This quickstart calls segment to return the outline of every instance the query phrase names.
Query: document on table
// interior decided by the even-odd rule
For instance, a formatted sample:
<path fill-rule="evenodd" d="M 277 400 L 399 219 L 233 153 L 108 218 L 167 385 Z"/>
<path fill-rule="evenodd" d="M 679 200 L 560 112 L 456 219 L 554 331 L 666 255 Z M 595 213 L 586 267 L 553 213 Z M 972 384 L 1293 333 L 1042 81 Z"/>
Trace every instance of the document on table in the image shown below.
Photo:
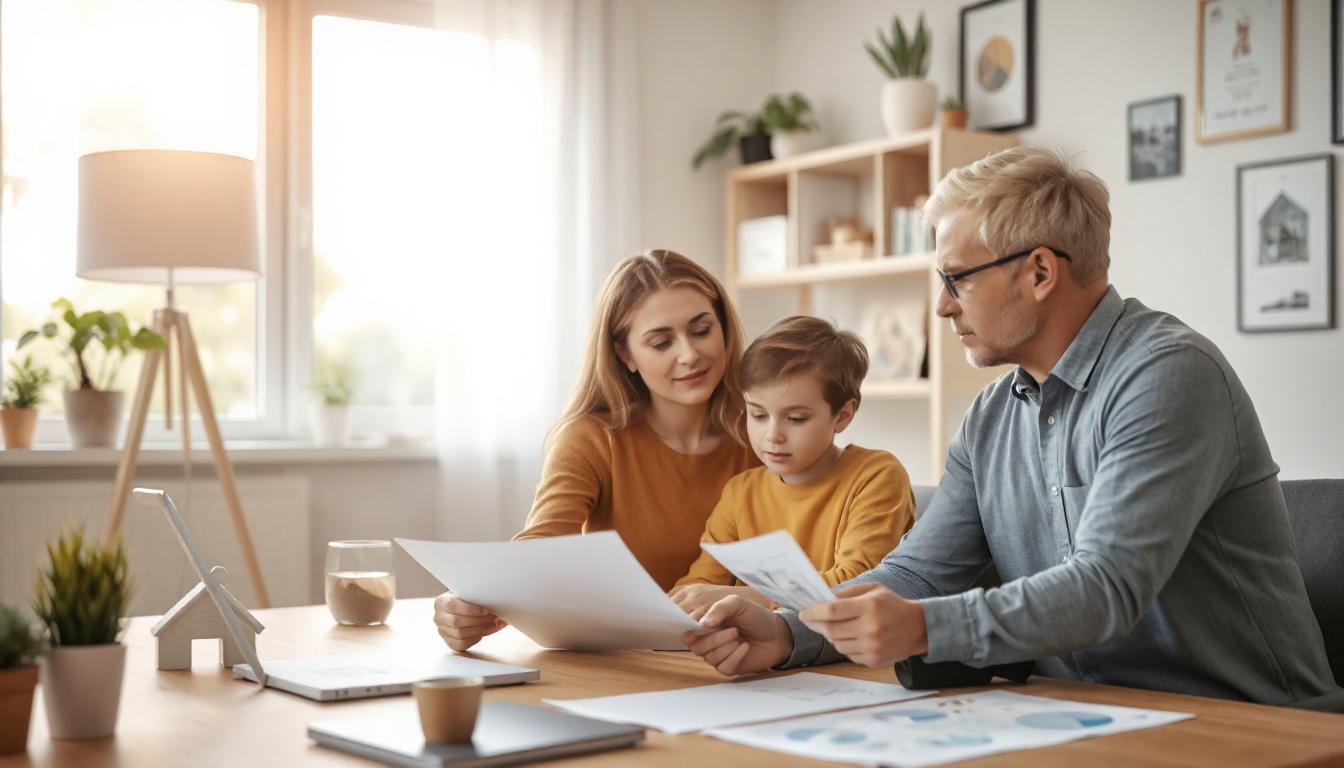
<path fill-rule="evenodd" d="M 1075 740 L 1168 724 L 1193 717 L 1187 713 L 1147 710 L 1037 697 L 1000 690 L 960 695 L 950 695 L 903 704 L 889 705 L 743 727 L 706 731 L 708 735 L 731 742 L 823 760 L 917 768 L 1015 750 L 1045 747 Z"/>
<path fill-rule="evenodd" d="M 672 602 L 645 571 L 615 531 L 510 542 L 454 543 L 396 539 L 397 543 L 441 583 L 465 600 L 487 607 L 544 648 L 580 650 L 646 649 L 685 650 L 680 637 L 685 631 L 701 631 L 700 626 Z"/>
<path fill-rule="evenodd" d="M 716 727 L 768 720 L 897 701 L 931 695 L 934 691 L 911 691 L 898 684 L 881 683 L 810 672 L 786 676 L 709 685 L 684 689 L 569 700 L 544 699 L 547 703 L 574 713 L 603 720 L 649 726 L 671 734 L 679 734 Z"/>
<path fill-rule="evenodd" d="M 816 604 L 836 600 L 829 587 L 817 571 L 814 565 L 788 532 L 781 530 L 752 538 L 724 544 L 702 543 L 701 547 L 739 579 L 779 605 L 798 611 Z"/>

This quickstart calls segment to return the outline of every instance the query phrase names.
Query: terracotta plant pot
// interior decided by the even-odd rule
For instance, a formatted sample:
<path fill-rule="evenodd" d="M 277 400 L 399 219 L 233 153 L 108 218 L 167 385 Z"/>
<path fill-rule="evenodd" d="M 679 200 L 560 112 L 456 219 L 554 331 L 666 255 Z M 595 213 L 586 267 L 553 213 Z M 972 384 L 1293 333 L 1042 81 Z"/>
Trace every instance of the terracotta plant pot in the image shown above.
<path fill-rule="evenodd" d="M 29 665 L 0 670 L 0 755 L 17 753 L 25 751 L 28 736 L 34 692 L 38 679 L 38 665 Z"/>
<path fill-rule="evenodd" d="M 965 130 L 968 123 L 969 114 L 967 110 L 941 110 L 941 116 L 942 128 L 952 130 Z"/>
<path fill-rule="evenodd" d="M 114 447 L 120 423 L 124 393 L 117 391 L 107 391 L 88 389 L 76 389 L 63 392 L 66 422 L 74 448 L 105 447 Z"/>
<path fill-rule="evenodd" d="M 110 736 L 115 730 L 118 715 L 127 647 L 119 643 L 101 645 L 56 647 L 42 658 L 42 682 L 49 732 L 54 739 L 90 739 Z"/>
<path fill-rule="evenodd" d="M 0 410 L 0 428 L 3 432 L 4 444 L 5 449 L 31 449 L 38 415 L 37 409 L 31 408 L 5 408 Z"/>

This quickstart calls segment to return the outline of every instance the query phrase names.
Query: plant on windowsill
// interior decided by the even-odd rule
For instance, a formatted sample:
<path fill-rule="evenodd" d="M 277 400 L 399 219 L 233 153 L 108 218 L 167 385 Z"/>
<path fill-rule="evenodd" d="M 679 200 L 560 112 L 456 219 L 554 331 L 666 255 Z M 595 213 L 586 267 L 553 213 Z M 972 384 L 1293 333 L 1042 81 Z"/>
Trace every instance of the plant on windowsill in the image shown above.
<path fill-rule="evenodd" d="M 51 383 L 52 375 L 47 367 L 33 364 L 32 357 L 20 361 L 11 359 L 11 371 L 4 384 L 4 395 L 0 399 L 0 429 L 3 433 L 5 449 L 31 449 L 38 415 L 37 407 L 43 402 L 43 389 Z"/>
<path fill-rule="evenodd" d="M 18 608 L 8 605 L 0 605 L 0 756 L 25 751 L 30 721 L 34 692 L 38 680 L 37 658 L 46 647 L 45 638 Z"/>
<path fill-rule="evenodd" d="M 864 47 L 881 72 L 890 79 L 883 87 L 880 100 L 880 109 L 884 124 L 890 136 L 895 137 L 930 127 L 933 123 L 936 100 L 936 87 L 923 79 L 927 73 L 930 41 L 924 18 L 921 13 L 913 36 L 907 34 L 898 16 L 892 18 L 890 36 L 879 27 L 877 31 L 877 43 L 864 42 Z"/>
<path fill-rule="evenodd" d="M 17 348 L 22 348 L 37 338 L 54 339 L 62 345 L 62 351 L 73 370 L 75 386 L 63 392 L 66 421 L 74 448 L 114 446 L 125 393 L 110 389 L 115 383 L 122 364 L 133 350 L 146 350 L 165 346 L 164 338 L 149 328 L 132 329 L 123 313 L 98 310 L 78 313 L 68 299 L 60 298 L 51 305 L 59 312 L 66 329 L 64 335 L 58 322 L 47 322 L 38 329 L 26 331 L 19 339 Z M 95 360 L 92 352 L 100 349 L 100 359 Z"/>
<path fill-rule="evenodd" d="M 940 109 L 942 128 L 950 130 L 965 130 L 968 123 L 968 112 L 963 101 L 956 96 L 948 95 L 941 103 Z"/>
<path fill-rule="evenodd" d="M 86 541 L 82 528 L 68 528 L 46 546 L 48 562 L 40 574 L 34 597 L 33 610 L 48 632 L 53 648 L 42 660 L 42 683 L 49 730 L 53 738 L 87 739 L 109 736 L 115 731 L 127 648 L 118 641 L 130 599 L 131 585 L 125 552 L 119 537 L 107 545 Z"/>
<path fill-rule="evenodd" d="M 339 446 L 348 441 L 351 423 L 350 406 L 356 389 L 355 378 L 347 363 L 327 356 L 319 356 L 310 386 L 313 396 L 310 411 L 310 420 L 314 442 L 323 446 Z"/>

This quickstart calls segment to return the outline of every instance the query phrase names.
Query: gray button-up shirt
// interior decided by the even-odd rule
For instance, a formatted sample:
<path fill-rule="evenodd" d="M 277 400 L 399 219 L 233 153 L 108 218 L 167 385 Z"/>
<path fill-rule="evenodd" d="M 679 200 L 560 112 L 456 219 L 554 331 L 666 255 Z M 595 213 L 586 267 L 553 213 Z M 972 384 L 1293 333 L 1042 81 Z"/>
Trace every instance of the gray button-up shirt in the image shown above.
<path fill-rule="evenodd" d="M 1229 364 L 1214 345 L 1172 316 L 1120 298 L 1112 286 L 1049 375 L 1040 385 L 1019 368 L 995 381 L 976 397 L 951 445 L 940 487 L 916 525 L 878 567 L 848 583 L 877 582 L 922 605 L 928 631 L 928 662 L 957 661 L 976 666 L 1035 659 L 1046 675 L 1129 686 L 1282 704 L 1336 690 L 1297 563 L 1277 471 L 1252 403 Z M 785 610 L 795 645 L 787 666 L 823 663 L 843 658 L 822 638 Z M 992 560 L 1005 582 L 990 590 L 970 587 Z"/>

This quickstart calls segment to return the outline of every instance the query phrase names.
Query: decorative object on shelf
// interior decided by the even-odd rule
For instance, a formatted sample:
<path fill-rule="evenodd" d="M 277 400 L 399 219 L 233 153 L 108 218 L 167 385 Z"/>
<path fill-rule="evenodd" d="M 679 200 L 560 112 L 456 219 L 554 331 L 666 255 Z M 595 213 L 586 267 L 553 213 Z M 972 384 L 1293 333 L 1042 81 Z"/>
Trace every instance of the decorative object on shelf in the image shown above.
<path fill-rule="evenodd" d="M 877 30 L 877 44 L 865 42 L 864 47 L 878 68 L 890 79 L 884 84 L 880 98 L 880 110 L 888 135 L 895 137 L 930 127 L 933 123 L 937 93 L 936 86 L 924 79 L 927 72 L 930 42 L 928 29 L 921 12 L 913 36 L 907 34 L 898 16 L 893 17 L 889 37 L 880 26 Z"/>
<path fill-rule="evenodd" d="M 1181 169 L 1181 98 L 1178 94 L 1164 97 L 1132 103 L 1128 106 L 1128 135 L 1129 179 L 1133 181 L 1179 176 Z"/>
<path fill-rule="evenodd" d="M 1331 27 L 1331 73 L 1332 95 L 1332 142 L 1336 144 L 1344 144 L 1344 0 L 1332 0 L 1330 21 Z"/>
<path fill-rule="evenodd" d="M 957 95 L 948 95 L 942 102 L 940 108 L 941 125 L 946 130 L 966 130 L 969 118 L 969 113 L 966 109 L 963 101 Z"/>
<path fill-rule="evenodd" d="M 315 444 L 323 446 L 340 446 L 349 441 L 351 423 L 350 405 L 355 391 L 354 374 L 348 364 L 329 355 L 319 354 L 311 386 L 313 398 L 310 404 L 310 423 Z"/>
<path fill-rule="evenodd" d="M 762 111 L 770 138 L 771 155 L 777 160 L 820 148 L 825 142 L 819 131 L 819 125 L 814 117 L 811 103 L 802 94 L 795 92 L 785 96 L 773 93 L 767 100 Z"/>
<path fill-rule="evenodd" d="M 781 272 L 788 268 L 788 216 L 777 215 L 745 220 L 740 222 L 737 229 L 738 247 L 738 270 L 742 275 Z"/>
<path fill-rule="evenodd" d="M 234 473 L 223 443 L 188 314 L 175 306 L 175 287 L 180 283 L 217 283 L 253 280 L 261 273 L 254 163 L 250 159 L 217 153 L 170 150 L 123 150 L 88 154 L 79 158 L 79 191 L 77 275 L 87 279 L 166 285 L 165 306 L 154 313 L 153 329 L 165 342 L 149 350 L 141 368 L 124 446 L 119 460 L 106 532 L 109 541 L 120 529 L 131 487 L 155 381 L 163 364 L 166 427 L 173 428 L 174 379 L 180 393 L 183 463 L 190 467 L 190 400 L 194 397 L 258 607 L 269 607 L 269 600 L 239 498 Z M 178 353 L 175 367 L 171 350 L 175 343 Z"/>
<path fill-rule="evenodd" d="M 772 159 L 770 136 L 766 128 L 764 117 L 759 113 L 746 113 L 734 111 L 726 111 L 720 115 L 715 124 L 715 132 L 697 151 L 692 160 L 692 167 L 697 170 L 708 159 L 722 155 L 735 143 L 739 145 L 741 161 L 744 165 Z"/>
<path fill-rule="evenodd" d="M 888 255 L 897 256 L 928 253 L 934 250 L 933 228 L 923 225 L 921 207 L 893 206 L 890 213 L 890 222 L 888 232 Z"/>
<path fill-rule="evenodd" d="M 45 638 L 19 609 L 8 605 L 0 605 L 0 755 L 12 754 L 25 751 L 28 734 L 35 688 L 38 682 L 37 658 L 46 648 Z"/>
<path fill-rule="evenodd" d="M 105 546 L 85 541 L 82 529 L 69 528 L 47 545 L 48 565 L 40 575 L 34 599 L 34 611 L 47 630 L 54 648 L 42 659 L 42 685 L 49 730 L 53 738 L 84 739 L 107 737 L 115 731 L 124 670 L 126 647 L 117 640 L 130 598 L 131 587 L 126 558 L 119 536 Z"/>
<path fill-rule="evenodd" d="M 1012 130 L 1031 126 L 1034 121 L 1034 0 L 988 0 L 960 9 L 960 94 L 970 114 L 970 127 L 975 130 Z"/>
<path fill-rule="evenodd" d="M 192 640 L 219 640 L 219 661 L 221 668 L 230 669 L 235 665 L 247 663 L 247 659 L 214 605 L 203 581 L 199 583 L 171 607 L 150 630 L 156 645 L 156 666 L 158 670 L 189 670 L 192 666 Z M 224 594 L 243 632 L 244 641 L 255 651 L 256 635 L 266 628 L 255 617 L 224 585 L 228 572 L 221 565 L 209 570 L 220 583 Z"/>
<path fill-rule="evenodd" d="M 37 406 L 43 402 L 43 389 L 52 382 L 51 371 L 44 366 L 34 365 L 31 356 L 22 361 L 10 360 L 11 372 L 5 379 L 3 396 L 0 400 L 0 426 L 3 432 L 5 449 L 31 449 L 38 415 Z"/>
<path fill-rule="evenodd" d="M 870 383 L 914 380 L 920 377 L 927 342 L 926 333 L 927 306 L 922 302 L 875 304 L 868 309 L 863 324 L 862 336 L 869 352 L 870 361 L 868 379 Z"/>
<path fill-rule="evenodd" d="M 74 448 L 114 446 L 125 393 L 109 389 L 115 384 L 120 368 L 132 350 L 159 350 L 166 344 L 162 336 L 148 328 L 132 329 L 123 313 L 98 310 L 79 313 L 68 299 L 60 298 L 51 305 L 59 311 L 68 333 L 63 335 L 57 322 L 47 322 L 41 328 L 24 332 L 16 347 L 21 349 L 37 338 L 55 339 L 61 343 L 74 372 L 74 387 L 63 392 L 66 421 Z M 101 350 L 101 359 L 93 358 L 93 349 Z"/>
<path fill-rule="evenodd" d="M 1201 144 L 1285 132 L 1289 127 L 1291 80 L 1291 51 L 1292 0 L 1199 0 L 1198 13 L 1195 136 Z"/>
<path fill-rule="evenodd" d="M 692 168 L 697 169 L 708 159 L 722 155 L 736 142 L 739 146 L 743 165 L 789 155 L 773 155 L 773 147 L 778 146 L 791 155 L 819 147 L 822 140 L 818 132 L 819 126 L 812 113 L 812 106 L 805 96 L 795 92 L 786 96 L 770 94 L 758 112 L 726 111 L 718 117 L 714 134 L 697 150 L 692 160 Z"/>
<path fill-rule="evenodd" d="M 1237 166 L 1238 328 L 1244 332 L 1334 329 L 1334 264 L 1335 254 L 1334 209 L 1334 157 L 1330 153 Z"/>
<path fill-rule="evenodd" d="M 830 241 L 813 247 L 813 261 L 818 264 L 860 260 L 872 258 L 872 232 L 855 217 L 837 217 L 828 220 L 822 224 L 822 235 Z"/>

